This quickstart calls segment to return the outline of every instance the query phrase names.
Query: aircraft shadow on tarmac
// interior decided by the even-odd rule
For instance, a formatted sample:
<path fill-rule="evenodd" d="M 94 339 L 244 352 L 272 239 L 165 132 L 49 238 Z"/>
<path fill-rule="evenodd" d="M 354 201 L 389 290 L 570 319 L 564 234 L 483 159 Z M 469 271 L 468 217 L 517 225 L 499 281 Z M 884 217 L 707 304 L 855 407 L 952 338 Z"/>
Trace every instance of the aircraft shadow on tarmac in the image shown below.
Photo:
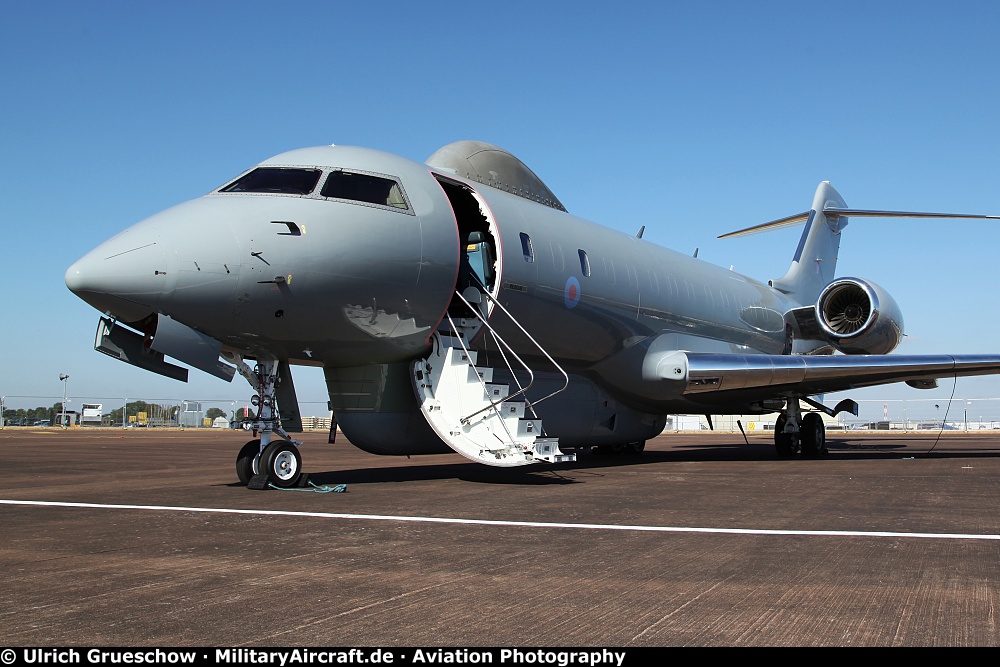
<path fill-rule="evenodd" d="M 309 475 L 309 480 L 319 485 L 380 483 L 451 479 L 494 485 L 560 485 L 584 483 L 585 479 L 566 477 L 564 473 L 590 472 L 596 474 L 605 469 L 648 465 L 656 463 L 685 462 L 786 460 L 777 458 L 771 443 L 721 443 L 708 441 L 703 444 L 679 444 L 666 451 L 648 450 L 638 455 L 603 455 L 587 452 L 578 453 L 578 460 L 574 463 L 503 468 L 488 467 L 472 462 L 406 466 L 376 467 L 314 472 Z M 896 438 L 855 440 L 835 438 L 827 441 L 829 452 L 827 460 L 889 459 L 907 457 L 961 458 L 1000 457 L 1000 449 L 992 448 L 953 450 L 936 450 L 933 438 L 905 443 Z M 801 460 L 797 457 L 788 461 Z"/>
<path fill-rule="evenodd" d="M 535 486 L 579 484 L 587 480 L 578 476 L 568 478 L 565 474 L 586 472 L 596 475 L 608 469 L 674 462 L 712 462 L 762 461 L 791 462 L 801 460 L 801 455 L 790 459 L 778 459 L 770 442 L 757 439 L 750 442 L 734 441 L 729 436 L 721 436 L 728 443 L 705 438 L 701 442 L 672 444 L 669 450 L 648 449 L 641 454 L 601 454 L 597 452 L 579 451 L 577 462 L 551 465 L 543 464 L 507 468 L 489 467 L 473 462 L 461 462 L 438 464 L 399 465 L 310 472 L 307 480 L 318 485 L 387 483 L 453 479 L 481 484 Z M 997 447 L 963 443 L 963 448 L 956 450 L 953 441 L 948 442 L 948 448 L 939 448 L 933 437 L 902 440 L 896 437 L 853 439 L 849 437 L 827 438 L 829 454 L 815 462 L 821 466 L 824 459 L 839 461 L 930 457 L 939 458 L 1000 458 L 1000 440 Z M 227 486 L 242 486 L 237 482 Z"/>

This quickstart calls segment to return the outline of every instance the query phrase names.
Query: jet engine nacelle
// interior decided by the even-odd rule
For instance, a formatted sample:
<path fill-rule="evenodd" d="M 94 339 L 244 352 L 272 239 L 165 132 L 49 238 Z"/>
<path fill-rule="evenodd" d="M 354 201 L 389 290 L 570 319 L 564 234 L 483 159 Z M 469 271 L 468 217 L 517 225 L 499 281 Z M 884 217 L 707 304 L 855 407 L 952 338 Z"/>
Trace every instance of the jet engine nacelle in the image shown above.
<path fill-rule="evenodd" d="M 897 347 L 903 337 L 903 318 L 897 303 L 884 289 L 873 283 L 858 278 L 840 278 L 827 285 L 820 294 L 815 307 L 817 320 L 825 336 L 834 347 L 846 354 L 887 354 Z"/>

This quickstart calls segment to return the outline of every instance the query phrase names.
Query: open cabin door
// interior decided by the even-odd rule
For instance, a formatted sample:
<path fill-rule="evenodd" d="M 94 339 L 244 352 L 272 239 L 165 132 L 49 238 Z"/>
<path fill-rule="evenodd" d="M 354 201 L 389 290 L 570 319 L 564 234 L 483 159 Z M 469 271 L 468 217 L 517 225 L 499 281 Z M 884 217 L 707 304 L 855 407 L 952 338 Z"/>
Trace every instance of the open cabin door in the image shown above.
<path fill-rule="evenodd" d="M 411 379 L 421 412 L 436 435 L 453 450 L 472 460 L 492 466 L 509 467 L 541 462 L 573 461 L 576 456 L 561 453 L 557 438 L 547 437 L 540 419 L 525 395 L 534 383 L 534 373 L 502 338 L 488 320 L 496 307 L 524 334 L 524 329 L 497 300 L 502 271 L 497 239 L 499 235 L 492 213 L 484 200 L 472 187 L 435 174 L 454 211 L 459 241 L 459 268 L 454 295 L 445 319 L 432 337 L 432 347 L 427 357 L 411 363 Z M 501 353 L 493 360 L 477 366 L 478 351 L 472 349 L 471 341 L 481 332 L 489 336 Z M 493 363 L 502 361 L 506 365 L 513 383 L 493 382 Z M 513 374 L 512 361 L 520 363 L 527 381 L 526 385 Z"/>
<path fill-rule="evenodd" d="M 435 174 L 451 205 L 455 216 L 460 247 L 459 270 L 455 292 L 463 295 L 468 302 L 479 308 L 483 318 L 488 318 L 493 308 L 493 301 L 481 294 L 484 290 L 494 297 L 498 295 L 502 265 L 502 257 L 497 251 L 497 228 L 490 209 L 478 193 L 468 186 Z M 468 307 L 461 299 L 454 296 L 448 312 L 452 317 L 464 318 L 469 316 Z"/>

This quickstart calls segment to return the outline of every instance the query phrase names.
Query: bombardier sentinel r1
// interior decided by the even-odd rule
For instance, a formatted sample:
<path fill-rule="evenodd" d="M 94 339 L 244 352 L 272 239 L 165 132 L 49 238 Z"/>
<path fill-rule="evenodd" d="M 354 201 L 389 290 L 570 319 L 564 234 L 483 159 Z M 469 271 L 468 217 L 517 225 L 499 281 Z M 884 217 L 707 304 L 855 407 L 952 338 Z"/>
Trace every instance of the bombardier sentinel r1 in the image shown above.
<path fill-rule="evenodd" d="M 230 382 L 237 372 L 253 386 L 255 436 L 237 455 L 237 475 L 244 484 L 258 478 L 281 487 L 295 486 L 303 473 L 295 433 L 301 430 L 291 366 L 322 366 L 336 423 L 352 444 L 375 454 L 406 455 L 453 451 L 492 467 L 572 461 L 579 447 L 636 453 L 664 428 L 667 414 L 778 414 L 773 438 L 778 457 L 825 455 L 825 425 L 819 413 L 858 412 L 851 399 L 828 408 L 819 395 L 898 381 L 929 389 L 939 378 L 1000 373 L 1000 355 L 889 355 L 903 337 L 903 317 L 888 291 L 866 279 L 835 275 L 841 235 L 851 216 L 992 217 L 988 216 L 851 209 L 828 181 L 819 184 L 809 210 L 733 234 L 805 223 L 801 238 L 784 276 L 764 282 L 571 215 L 544 183 L 517 157 L 491 144 L 462 140 L 444 147 L 422 163 L 372 149 L 333 145 L 295 150 L 267 159 L 214 191 L 145 219 L 95 248 L 69 268 L 64 278 L 69 289 L 101 312 L 95 349 L 146 370 L 186 382 L 188 369 L 167 361 L 168 357 Z"/>

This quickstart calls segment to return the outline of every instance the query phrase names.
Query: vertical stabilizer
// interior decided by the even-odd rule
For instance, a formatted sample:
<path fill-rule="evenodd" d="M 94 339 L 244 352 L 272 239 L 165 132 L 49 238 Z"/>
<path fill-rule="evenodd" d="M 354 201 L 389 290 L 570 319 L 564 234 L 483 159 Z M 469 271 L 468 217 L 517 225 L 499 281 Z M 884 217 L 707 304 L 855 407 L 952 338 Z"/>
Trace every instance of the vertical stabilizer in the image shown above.
<path fill-rule="evenodd" d="M 824 209 L 834 208 L 847 209 L 846 202 L 827 180 L 818 185 L 805 226 L 790 267 L 782 278 L 771 281 L 773 287 L 789 295 L 805 306 L 815 303 L 822 289 L 834 279 L 842 230 L 848 223 L 848 217 L 824 213 Z"/>

